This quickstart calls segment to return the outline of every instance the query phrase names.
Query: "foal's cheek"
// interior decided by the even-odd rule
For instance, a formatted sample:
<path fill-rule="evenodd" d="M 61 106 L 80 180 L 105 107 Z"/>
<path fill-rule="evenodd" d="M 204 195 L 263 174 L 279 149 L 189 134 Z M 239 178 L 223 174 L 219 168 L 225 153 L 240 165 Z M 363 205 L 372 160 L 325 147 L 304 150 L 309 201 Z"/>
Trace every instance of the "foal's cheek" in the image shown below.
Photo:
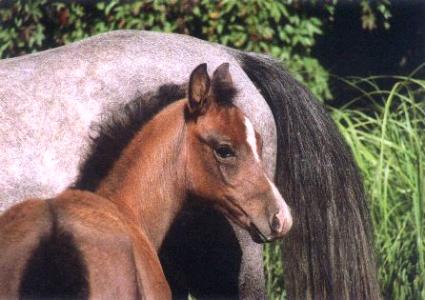
<path fill-rule="evenodd" d="M 238 165 L 234 162 L 232 163 L 223 163 L 219 164 L 220 171 L 222 172 L 229 182 L 229 183 L 233 181 L 237 178 L 239 174 L 239 170 Z"/>
<path fill-rule="evenodd" d="M 236 162 L 236 159 L 234 162 L 228 163 L 221 163 L 219 162 L 217 163 L 220 174 L 221 184 L 222 184 L 224 189 L 226 189 L 230 187 L 235 188 L 241 183 L 240 172 L 239 167 Z"/>
<path fill-rule="evenodd" d="M 190 169 L 192 180 L 198 183 L 197 186 L 201 189 L 205 190 L 216 186 L 217 182 L 217 177 L 219 177 L 219 172 L 217 167 L 216 162 L 211 150 L 208 146 L 204 144 L 200 144 L 197 150 L 191 160 L 191 165 Z"/>

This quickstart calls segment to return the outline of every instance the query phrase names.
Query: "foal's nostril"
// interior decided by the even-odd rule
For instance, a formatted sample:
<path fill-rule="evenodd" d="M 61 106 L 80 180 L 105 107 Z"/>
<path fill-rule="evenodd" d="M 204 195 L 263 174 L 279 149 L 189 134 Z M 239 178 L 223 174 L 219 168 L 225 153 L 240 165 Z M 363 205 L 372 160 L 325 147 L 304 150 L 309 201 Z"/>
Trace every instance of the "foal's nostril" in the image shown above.
<path fill-rule="evenodd" d="M 273 215 L 271 223 L 271 228 L 274 233 L 279 233 L 282 231 L 284 222 L 284 215 L 282 211 L 279 211 Z"/>

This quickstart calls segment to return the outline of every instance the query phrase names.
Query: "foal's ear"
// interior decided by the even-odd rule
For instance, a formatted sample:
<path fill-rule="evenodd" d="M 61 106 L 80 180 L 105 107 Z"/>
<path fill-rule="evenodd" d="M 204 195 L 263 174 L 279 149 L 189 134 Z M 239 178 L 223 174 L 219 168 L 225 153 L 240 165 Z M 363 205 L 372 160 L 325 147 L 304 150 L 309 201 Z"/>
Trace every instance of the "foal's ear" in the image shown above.
<path fill-rule="evenodd" d="M 192 72 L 190 76 L 189 86 L 188 93 L 188 108 L 190 113 L 194 113 L 201 112 L 204 105 L 205 105 L 207 97 L 209 92 L 210 86 L 210 80 L 209 76 L 207 72 L 207 64 L 203 63 L 196 67 Z"/>
<path fill-rule="evenodd" d="M 233 97 L 235 96 L 236 92 L 231 75 L 229 71 L 229 63 L 223 63 L 215 70 L 213 74 L 212 85 L 212 93 L 214 96 L 215 100 L 221 103 L 232 103 Z"/>
<path fill-rule="evenodd" d="M 224 63 L 217 67 L 213 74 L 213 82 L 217 83 L 221 85 L 231 86 L 233 85 L 233 81 L 229 71 L 229 63 Z"/>

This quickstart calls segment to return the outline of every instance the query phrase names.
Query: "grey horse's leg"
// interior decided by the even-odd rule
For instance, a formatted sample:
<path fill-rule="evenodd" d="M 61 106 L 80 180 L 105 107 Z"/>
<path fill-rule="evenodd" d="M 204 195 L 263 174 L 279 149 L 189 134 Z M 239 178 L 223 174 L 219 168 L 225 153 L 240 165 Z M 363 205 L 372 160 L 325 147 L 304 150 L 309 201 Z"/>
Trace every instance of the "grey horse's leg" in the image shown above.
<path fill-rule="evenodd" d="M 265 287 L 264 268 L 262 256 L 263 246 L 262 244 L 258 244 L 254 242 L 249 234 L 246 230 L 242 229 L 236 225 L 232 224 L 237 238 L 242 251 L 242 256 L 239 275 L 239 299 L 265 299 L 266 297 Z"/>

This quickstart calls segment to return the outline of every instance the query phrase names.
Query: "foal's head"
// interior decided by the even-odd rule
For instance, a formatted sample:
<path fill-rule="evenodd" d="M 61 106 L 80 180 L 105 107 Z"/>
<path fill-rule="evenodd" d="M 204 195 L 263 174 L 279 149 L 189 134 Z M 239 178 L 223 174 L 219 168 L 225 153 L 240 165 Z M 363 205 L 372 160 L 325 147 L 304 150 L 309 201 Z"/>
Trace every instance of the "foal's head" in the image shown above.
<path fill-rule="evenodd" d="M 282 237 L 292 227 L 292 219 L 289 209 L 284 200 L 272 181 L 267 177 L 262 164 L 262 141 L 249 119 L 231 102 L 236 91 L 233 85 L 228 63 L 220 65 L 215 71 L 211 80 L 208 75 L 206 63 L 199 65 L 191 74 L 188 90 L 188 99 L 186 107 L 186 168 L 187 183 L 192 194 L 210 201 L 230 219 L 244 228 L 250 231 L 255 241 L 263 242 Z"/>

